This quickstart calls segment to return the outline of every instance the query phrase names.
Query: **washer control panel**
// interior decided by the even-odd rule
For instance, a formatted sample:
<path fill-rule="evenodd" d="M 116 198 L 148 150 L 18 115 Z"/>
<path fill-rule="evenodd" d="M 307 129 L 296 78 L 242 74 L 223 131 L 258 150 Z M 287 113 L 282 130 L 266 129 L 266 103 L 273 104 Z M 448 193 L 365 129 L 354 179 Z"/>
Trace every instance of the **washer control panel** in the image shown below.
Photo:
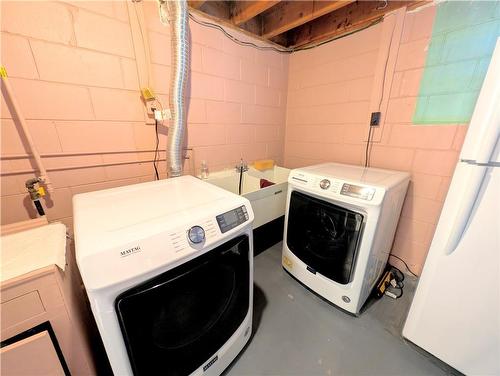
<path fill-rule="evenodd" d="M 343 195 L 352 197 L 369 201 L 372 200 L 375 193 L 375 188 L 359 186 L 351 184 L 344 183 L 342 186 L 340 194 Z"/>
<path fill-rule="evenodd" d="M 309 174 L 301 171 L 295 171 L 289 175 L 288 181 L 291 186 L 306 190 L 324 197 L 329 197 L 342 200 L 347 196 L 358 201 L 361 200 L 370 205 L 380 205 L 385 194 L 385 188 L 368 185 L 364 185 L 364 182 L 351 181 L 347 179 L 343 179 L 330 176 Z"/>
<path fill-rule="evenodd" d="M 205 230 L 200 226 L 192 226 L 188 231 L 188 240 L 193 244 L 199 244 L 204 242 L 206 237 L 205 234 Z"/>
<path fill-rule="evenodd" d="M 234 228 L 248 220 L 249 218 L 247 210 L 245 206 L 242 206 L 227 212 L 216 216 L 217 221 L 220 229 L 222 233 L 224 233 Z"/>
<path fill-rule="evenodd" d="M 325 190 L 329 188 L 331 184 L 330 180 L 326 179 L 322 179 L 324 180 L 321 180 L 319 184 L 321 189 Z"/>

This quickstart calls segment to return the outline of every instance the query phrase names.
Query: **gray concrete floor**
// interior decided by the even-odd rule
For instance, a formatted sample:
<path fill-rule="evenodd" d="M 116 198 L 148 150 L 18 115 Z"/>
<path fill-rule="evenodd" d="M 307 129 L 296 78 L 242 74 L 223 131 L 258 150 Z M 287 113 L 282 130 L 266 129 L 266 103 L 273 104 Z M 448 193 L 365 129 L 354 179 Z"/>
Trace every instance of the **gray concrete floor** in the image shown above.
<path fill-rule="evenodd" d="M 248 375 L 449 375 L 455 372 L 441 362 L 403 340 L 400 334 L 413 294 L 415 283 L 406 276 L 404 294 L 398 301 L 387 297 L 369 302 L 359 317 L 351 316 L 336 308 L 305 288 L 284 271 L 281 266 L 281 242 L 256 257 L 254 267 L 254 333 L 248 345 L 224 374 L 229 376 Z"/>

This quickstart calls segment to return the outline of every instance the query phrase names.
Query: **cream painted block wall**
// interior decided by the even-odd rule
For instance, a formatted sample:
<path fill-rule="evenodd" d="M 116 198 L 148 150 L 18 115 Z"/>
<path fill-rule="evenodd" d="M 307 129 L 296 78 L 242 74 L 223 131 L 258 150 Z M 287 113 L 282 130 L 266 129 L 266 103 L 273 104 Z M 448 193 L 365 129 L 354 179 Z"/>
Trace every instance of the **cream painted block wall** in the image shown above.
<path fill-rule="evenodd" d="M 43 157 L 50 174 L 56 191 L 44 200 L 49 220 L 60 220 L 70 225 L 72 213 L 71 200 L 72 194 L 153 180 L 153 163 L 143 161 L 152 159 L 155 142 L 154 126 L 146 122 L 146 113 L 140 97 L 136 55 L 144 52 L 134 50 L 126 1 L 1 1 L 1 61 L 6 67 L 16 95 L 27 118 L 37 146 L 41 153 L 86 153 L 86 155 Z M 193 148 L 196 166 L 186 162 L 186 171 L 191 174 L 204 158 L 212 171 L 234 166 L 242 158 L 249 162 L 257 159 L 272 158 L 282 164 L 288 75 L 288 56 L 239 46 L 223 37 L 220 32 L 191 22 L 192 49 L 190 97 L 188 123 L 188 147 Z M 34 176 L 29 158 L 12 158 L 8 156 L 27 154 L 27 149 L 2 95 L 1 108 L 1 223 L 6 224 L 37 216 L 24 189 L 24 181 Z M 160 24 L 156 2 L 146 0 L 138 5 L 143 7 L 152 60 L 150 84 L 167 107 L 170 76 L 170 43 L 169 28 Z M 165 150 L 167 137 L 163 128 L 160 135 L 160 150 Z M 161 177 L 165 177 L 166 164 L 160 162 Z M 90 165 L 95 167 L 81 168 L 67 168 Z M 29 171 L 21 174 L 11 174 L 16 171 Z"/>

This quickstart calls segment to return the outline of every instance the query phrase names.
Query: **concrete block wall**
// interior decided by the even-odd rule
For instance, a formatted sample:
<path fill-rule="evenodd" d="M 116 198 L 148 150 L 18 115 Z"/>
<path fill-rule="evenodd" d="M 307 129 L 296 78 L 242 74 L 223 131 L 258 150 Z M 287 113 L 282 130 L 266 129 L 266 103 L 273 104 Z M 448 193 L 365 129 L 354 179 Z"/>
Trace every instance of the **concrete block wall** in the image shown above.
<path fill-rule="evenodd" d="M 156 141 L 154 129 L 140 97 L 138 56 L 144 51 L 134 49 L 132 30 L 126 1 L 1 1 L 1 62 L 6 67 L 15 93 L 26 117 L 37 147 L 42 154 L 51 154 L 43 158 L 53 180 L 55 192 L 43 200 L 49 220 L 60 220 L 71 226 L 72 207 L 70 198 L 77 193 L 148 181 L 154 178 L 151 160 Z M 282 163 L 288 69 L 287 55 L 241 47 L 226 39 L 220 32 L 191 22 L 192 54 L 188 128 L 188 147 L 193 149 L 185 166 L 187 173 L 193 173 L 204 158 L 212 171 L 234 166 L 241 157 L 250 162 L 257 159 L 272 158 Z M 24 188 L 24 182 L 33 175 L 33 163 L 26 155 L 28 150 L 2 94 L 1 105 L 1 223 L 6 224 L 36 216 Z M 167 108 L 170 77 L 170 43 L 169 28 L 160 24 L 156 1 L 144 1 L 135 5 L 144 9 L 145 32 L 150 44 L 151 66 L 150 84 Z M 166 131 L 160 128 L 160 151 L 166 148 Z M 166 164 L 159 162 L 161 177 L 165 177 Z M 56 153 L 74 153 L 79 155 L 60 155 Z M 160 152 L 160 158 L 165 159 L 165 152 Z"/>
<path fill-rule="evenodd" d="M 399 44 L 390 48 L 396 57 L 389 94 L 383 127 L 370 151 L 370 165 L 375 167 L 407 171 L 411 171 L 411 181 L 394 242 L 392 253 L 404 259 L 415 273 L 420 273 L 431 241 L 467 129 L 467 124 L 454 124 L 415 126 L 412 121 L 436 10 L 434 6 L 405 14 Z M 363 165 L 370 114 L 370 96 L 375 78 L 375 60 L 382 43 L 381 23 L 369 29 L 316 49 L 292 55 L 290 61 L 290 77 L 288 93 L 287 124 L 285 148 L 285 166 L 296 167 L 328 161 Z M 404 269 L 397 259 L 390 261 Z"/>
<path fill-rule="evenodd" d="M 288 167 L 296 167 L 324 161 L 334 161 L 359 165 L 363 161 L 367 119 L 369 119 L 370 100 L 375 72 L 375 68 L 381 32 L 381 23 L 367 30 L 314 49 L 298 52 L 291 55 L 289 70 L 285 163 Z"/>
<path fill-rule="evenodd" d="M 432 42 L 427 53 L 426 66 L 420 85 L 419 95 L 413 121 L 419 124 L 433 123 L 466 122 L 470 121 L 475 104 L 490 61 L 497 40 L 500 36 L 500 2 L 494 1 L 468 2 L 447 1 L 439 4 L 433 28 Z"/>
<path fill-rule="evenodd" d="M 185 168 L 191 173 L 204 158 L 212 171 L 232 166 L 242 157 L 249 161 L 269 157 L 290 168 L 331 161 L 361 165 L 364 161 L 369 118 L 382 81 L 384 85 L 382 126 L 375 131 L 370 156 L 370 166 L 410 171 L 412 178 L 392 252 L 406 260 L 415 273 L 421 271 L 467 128 L 467 124 L 413 125 L 412 121 L 436 11 L 435 7 L 428 7 L 415 12 L 399 13 L 393 35 L 388 39 L 386 21 L 363 31 L 317 48 L 288 55 L 259 51 L 234 44 L 220 33 L 191 22 L 192 39 L 191 80 L 188 125 L 188 146 L 194 149 L 195 167 L 188 161 Z M 49 218 L 71 224 L 71 196 L 76 193 L 153 180 L 152 153 L 155 143 L 154 127 L 148 121 L 139 93 L 138 51 L 134 50 L 128 12 L 125 1 L 2 2 L 2 64 L 6 66 L 41 153 L 76 153 L 81 155 L 45 156 L 56 190 L 45 202 Z M 24 182 L 34 173 L 11 174 L 32 169 L 31 161 L 24 155 L 27 150 L 3 98 L 1 105 L 2 223 L 16 222 L 36 215 L 24 190 Z M 151 84 L 164 104 L 168 104 L 168 90 L 170 67 L 170 33 L 159 21 L 155 1 L 142 1 L 147 36 L 151 49 Z M 385 43 L 390 45 L 387 77 L 382 77 L 380 58 Z M 160 149 L 165 150 L 166 136 L 164 130 L 160 134 Z M 159 170 L 166 171 L 163 161 Z M 94 167 L 73 168 L 85 165 Z"/>

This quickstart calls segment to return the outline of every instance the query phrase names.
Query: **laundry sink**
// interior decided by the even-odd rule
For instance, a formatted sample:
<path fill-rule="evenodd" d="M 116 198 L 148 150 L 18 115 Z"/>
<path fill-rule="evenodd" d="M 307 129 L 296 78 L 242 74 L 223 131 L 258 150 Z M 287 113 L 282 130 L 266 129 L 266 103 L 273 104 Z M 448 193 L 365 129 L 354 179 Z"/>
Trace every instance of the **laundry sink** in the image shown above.
<path fill-rule="evenodd" d="M 8 280 L 47 266 L 56 265 L 64 271 L 66 262 L 65 258 L 66 248 L 66 226 L 61 223 L 53 223 L 8 235 L 1 237 L 0 258 L 1 262 L 0 271 L 0 283 Z"/>

